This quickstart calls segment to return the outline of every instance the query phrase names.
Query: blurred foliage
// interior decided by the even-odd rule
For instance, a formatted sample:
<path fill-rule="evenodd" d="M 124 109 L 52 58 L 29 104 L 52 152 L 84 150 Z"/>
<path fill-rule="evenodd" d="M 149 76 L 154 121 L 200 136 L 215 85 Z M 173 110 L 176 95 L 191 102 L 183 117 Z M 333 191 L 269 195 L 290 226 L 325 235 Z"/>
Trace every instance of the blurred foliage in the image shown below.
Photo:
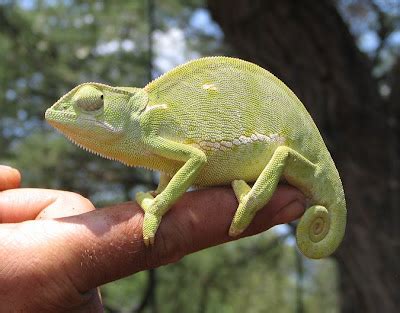
<path fill-rule="evenodd" d="M 354 37 L 361 52 L 365 53 L 369 58 L 373 66 L 373 76 L 378 80 L 381 95 L 385 98 L 389 96 L 391 92 L 391 73 L 393 68 L 400 57 L 400 0 L 335 0 L 339 11 L 349 26 L 349 29 Z"/>
<path fill-rule="evenodd" d="M 375 75 L 380 76 L 390 70 L 396 57 L 400 56 L 400 4 L 398 0 L 338 0 L 338 7 L 344 18 L 348 22 L 351 31 L 356 38 L 359 48 L 377 62 L 375 70 Z"/>
<path fill-rule="evenodd" d="M 201 0 L 168 0 L 156 2 L 154 14 L 153 60 L 149 60 L 149 25 L 147 0 L 131 1 L 26 0 L 14 1 L 0 0 L 0 163 L 10 164 L 22 170 L 25 186 L 64 189 L 78 192 L 88 197 L 98 206 L 130 200 L 137 190 L 153 188 L 157 177 L 144 170 L 127 168 L 121 164 L 99 158 L 76 147 L 44 123 L 43 112 L 64 93 L 81 82 L 96 81 L 112 85 L 141 87 L 147 83 L 149 75 L 156 76 L 188 59 L 205 55 L 230 54 L 229 48 L 223 44 L 223 34 L 217 25 L 213 23 Z M 154 302 L 144 308 L 143 312 L 154 312 L 156 307 L 162 312 L 319 312 L 338 312 L 338 300 L 336 266 L 333 260 L 314 261 L 302 260 L 298 263 L 290 231 L 283 229 L 199 252 L 185 258 L 176 264 L 162 267 L 156 273 Z M 399 14 L 381 4 L 391 2 L 342 0 L 336 2 L 363 51 L 375 62 L 376 76 L 384 82 L 386 69 L 392 66 L 391 60 L 399 54 Z M 110 312 L 134 312 L 145 295 L 149 276 L 146 272 L 103 286 L 104 303 Z M 304 308 L 300 310 L 298 299 L 300 295 Z M 299 277 L 299 264 L 302 268 L 303 277 Z"/>

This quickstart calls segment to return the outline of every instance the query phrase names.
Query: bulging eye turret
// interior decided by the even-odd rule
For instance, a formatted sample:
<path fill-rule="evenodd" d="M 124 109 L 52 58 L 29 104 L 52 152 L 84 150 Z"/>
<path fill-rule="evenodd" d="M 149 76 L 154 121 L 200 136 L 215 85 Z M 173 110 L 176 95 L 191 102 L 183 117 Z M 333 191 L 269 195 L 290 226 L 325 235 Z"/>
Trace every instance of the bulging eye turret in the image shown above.
<path fill-rule="evenodd" d="M 83 111 L 90 112 L 98 111 L 103 108 L 104 104 L 104 97 L 103 93 L 99 90 L 92 86 L 84 86 L 79 89 L 72 99 L 74 103 L 77 107 Z"/>

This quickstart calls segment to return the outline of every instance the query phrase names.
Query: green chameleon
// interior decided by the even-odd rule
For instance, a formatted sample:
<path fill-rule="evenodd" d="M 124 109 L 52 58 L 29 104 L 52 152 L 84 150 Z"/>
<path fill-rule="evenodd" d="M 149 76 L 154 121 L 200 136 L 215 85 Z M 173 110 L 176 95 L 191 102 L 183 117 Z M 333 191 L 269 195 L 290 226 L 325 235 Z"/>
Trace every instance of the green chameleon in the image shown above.
<path fill-rule="evenodd" d="M 229 236 L 238 236 L 248 227 L 258 210 L 268 202 L 280 181 L 284 181 L 296 187 L 308 197 L 312 206 L 306 210 L 299 222 L 296 235 L 299 248 L 309 258 L 322 258 L 334 252 L 343 238 L 346 221 L 346 207 L 343 188 L 335 165 L 314 122 L 296 95 L 282 82 L 268 71 L 252 63 L 230 57 L 207 57 L 192 61 L 177 67 L 151 82 L 143 88 L 115 87 L 97 83 L 85 83 L 76 87 L 58 100 L 45 114 L 47 121 L 81 147 L 107 158 L 119 161 L 129 166 L 139 166 L 161 172 L 160 181 L 155 193 L 136 193 L 136 200 L 144 211 L 143 236 L 146 245 L 152 245 L 162 217 L 190 186 L 211 186 L 231 184 L 238 200 L 239 204 L 229 230 Z"/>

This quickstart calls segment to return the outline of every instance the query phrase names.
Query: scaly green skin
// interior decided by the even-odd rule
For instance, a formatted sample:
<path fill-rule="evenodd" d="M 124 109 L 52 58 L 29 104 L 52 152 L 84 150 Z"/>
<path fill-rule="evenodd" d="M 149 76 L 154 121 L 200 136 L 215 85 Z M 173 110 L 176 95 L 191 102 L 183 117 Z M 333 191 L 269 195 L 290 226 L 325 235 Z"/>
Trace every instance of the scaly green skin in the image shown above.
<path fill-rule="evenodd" d="M 334 252 L 343 238 L 346 221 L 346 209 L 343 188 L 336 168 L 314 122 L 298 98 L 278 79 L 270 73 L 254 64 L 237 59 L 224 57 L 210 57 L 189 62 L 172 70 L 149 84 L 144 88 L 114 87 L 96 83 L 88 83 L 77 86 L 46 111 L 46 119 L 74 142 L 86 149 L 108 158 L 117 160 L 131 166 L 141 166 L 161 172 L 161 179 L 154 198 L 150 193 L 138 193 L 135 198 L 144 211 L 143 236 L 146 244 L 153 244 L 155 234 L 163 216 L 191 185 L 203 186 L 224 185 L 232 183 L 239 205 L 229 230 L 230 236 L 237 236 L 247 228 L 257 211 L 269 201 L 281 178 L 298 188 L 310 199 L 311 207 L 306 210 L 297 228 L 297 240 L 300 250 L 309 258 L 322 258 Z M 255 183 L 251 188 L 247 183 Z"/>

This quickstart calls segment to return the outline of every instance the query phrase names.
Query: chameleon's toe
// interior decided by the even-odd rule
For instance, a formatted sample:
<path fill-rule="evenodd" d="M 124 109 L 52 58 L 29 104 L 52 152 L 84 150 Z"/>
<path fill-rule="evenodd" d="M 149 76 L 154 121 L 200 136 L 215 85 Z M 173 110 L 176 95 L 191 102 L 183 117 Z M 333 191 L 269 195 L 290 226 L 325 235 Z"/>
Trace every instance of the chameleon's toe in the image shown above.
<path fill-rule="evenodd" d="M 240 202 L 233 219 L 229 230 L 229 234 L 231 237 L 235 237 L 239 235 L 248 227 L 252 220 L 255 214 L 251 212 L 248 207 L 248 203 L 246 195 L 242 197 L 242 202 Z"/>
<path fill-rule="evenodd" d="M 136 201 L 143 210 L 146 211 L 152 206 L 154 202 L 154 198 L 152 194 L 149 192 L 139 192 L 135 194 L 135 199 Z"/>
<path fill-rule="evenodd" d="M 229 231 L 229 236 L 234 237 L 236 237 L 240 235 L 244 230 L 245 229 L 238 229 L 233 225 L 231 225 Z"/>
<path fill-rule="evenodd" d="M 146 246 L 150 246 L 154 244 L 155 239 L 155 235 L 161 221 L 161 217 L 159 217 L 151 213 L 145 213 L 144 219 L 143 222 L 143 236 L 144 242 Z"/>
<path fill-rule="evenodd" d="M 154 237 L 145 237 L 143 238 L 144 240 L 145 246 L 148 247 L 153 246 L 154 244 Z"/>
<path fill-rule="evenodd" d="M 241 180 L 233 180 L 231 184 L 233 189 L 235 193 L 235 195 L 239 203 L 244 201 L 244 197 L 250 192 L 251 188 L 245 181 Z"/>

